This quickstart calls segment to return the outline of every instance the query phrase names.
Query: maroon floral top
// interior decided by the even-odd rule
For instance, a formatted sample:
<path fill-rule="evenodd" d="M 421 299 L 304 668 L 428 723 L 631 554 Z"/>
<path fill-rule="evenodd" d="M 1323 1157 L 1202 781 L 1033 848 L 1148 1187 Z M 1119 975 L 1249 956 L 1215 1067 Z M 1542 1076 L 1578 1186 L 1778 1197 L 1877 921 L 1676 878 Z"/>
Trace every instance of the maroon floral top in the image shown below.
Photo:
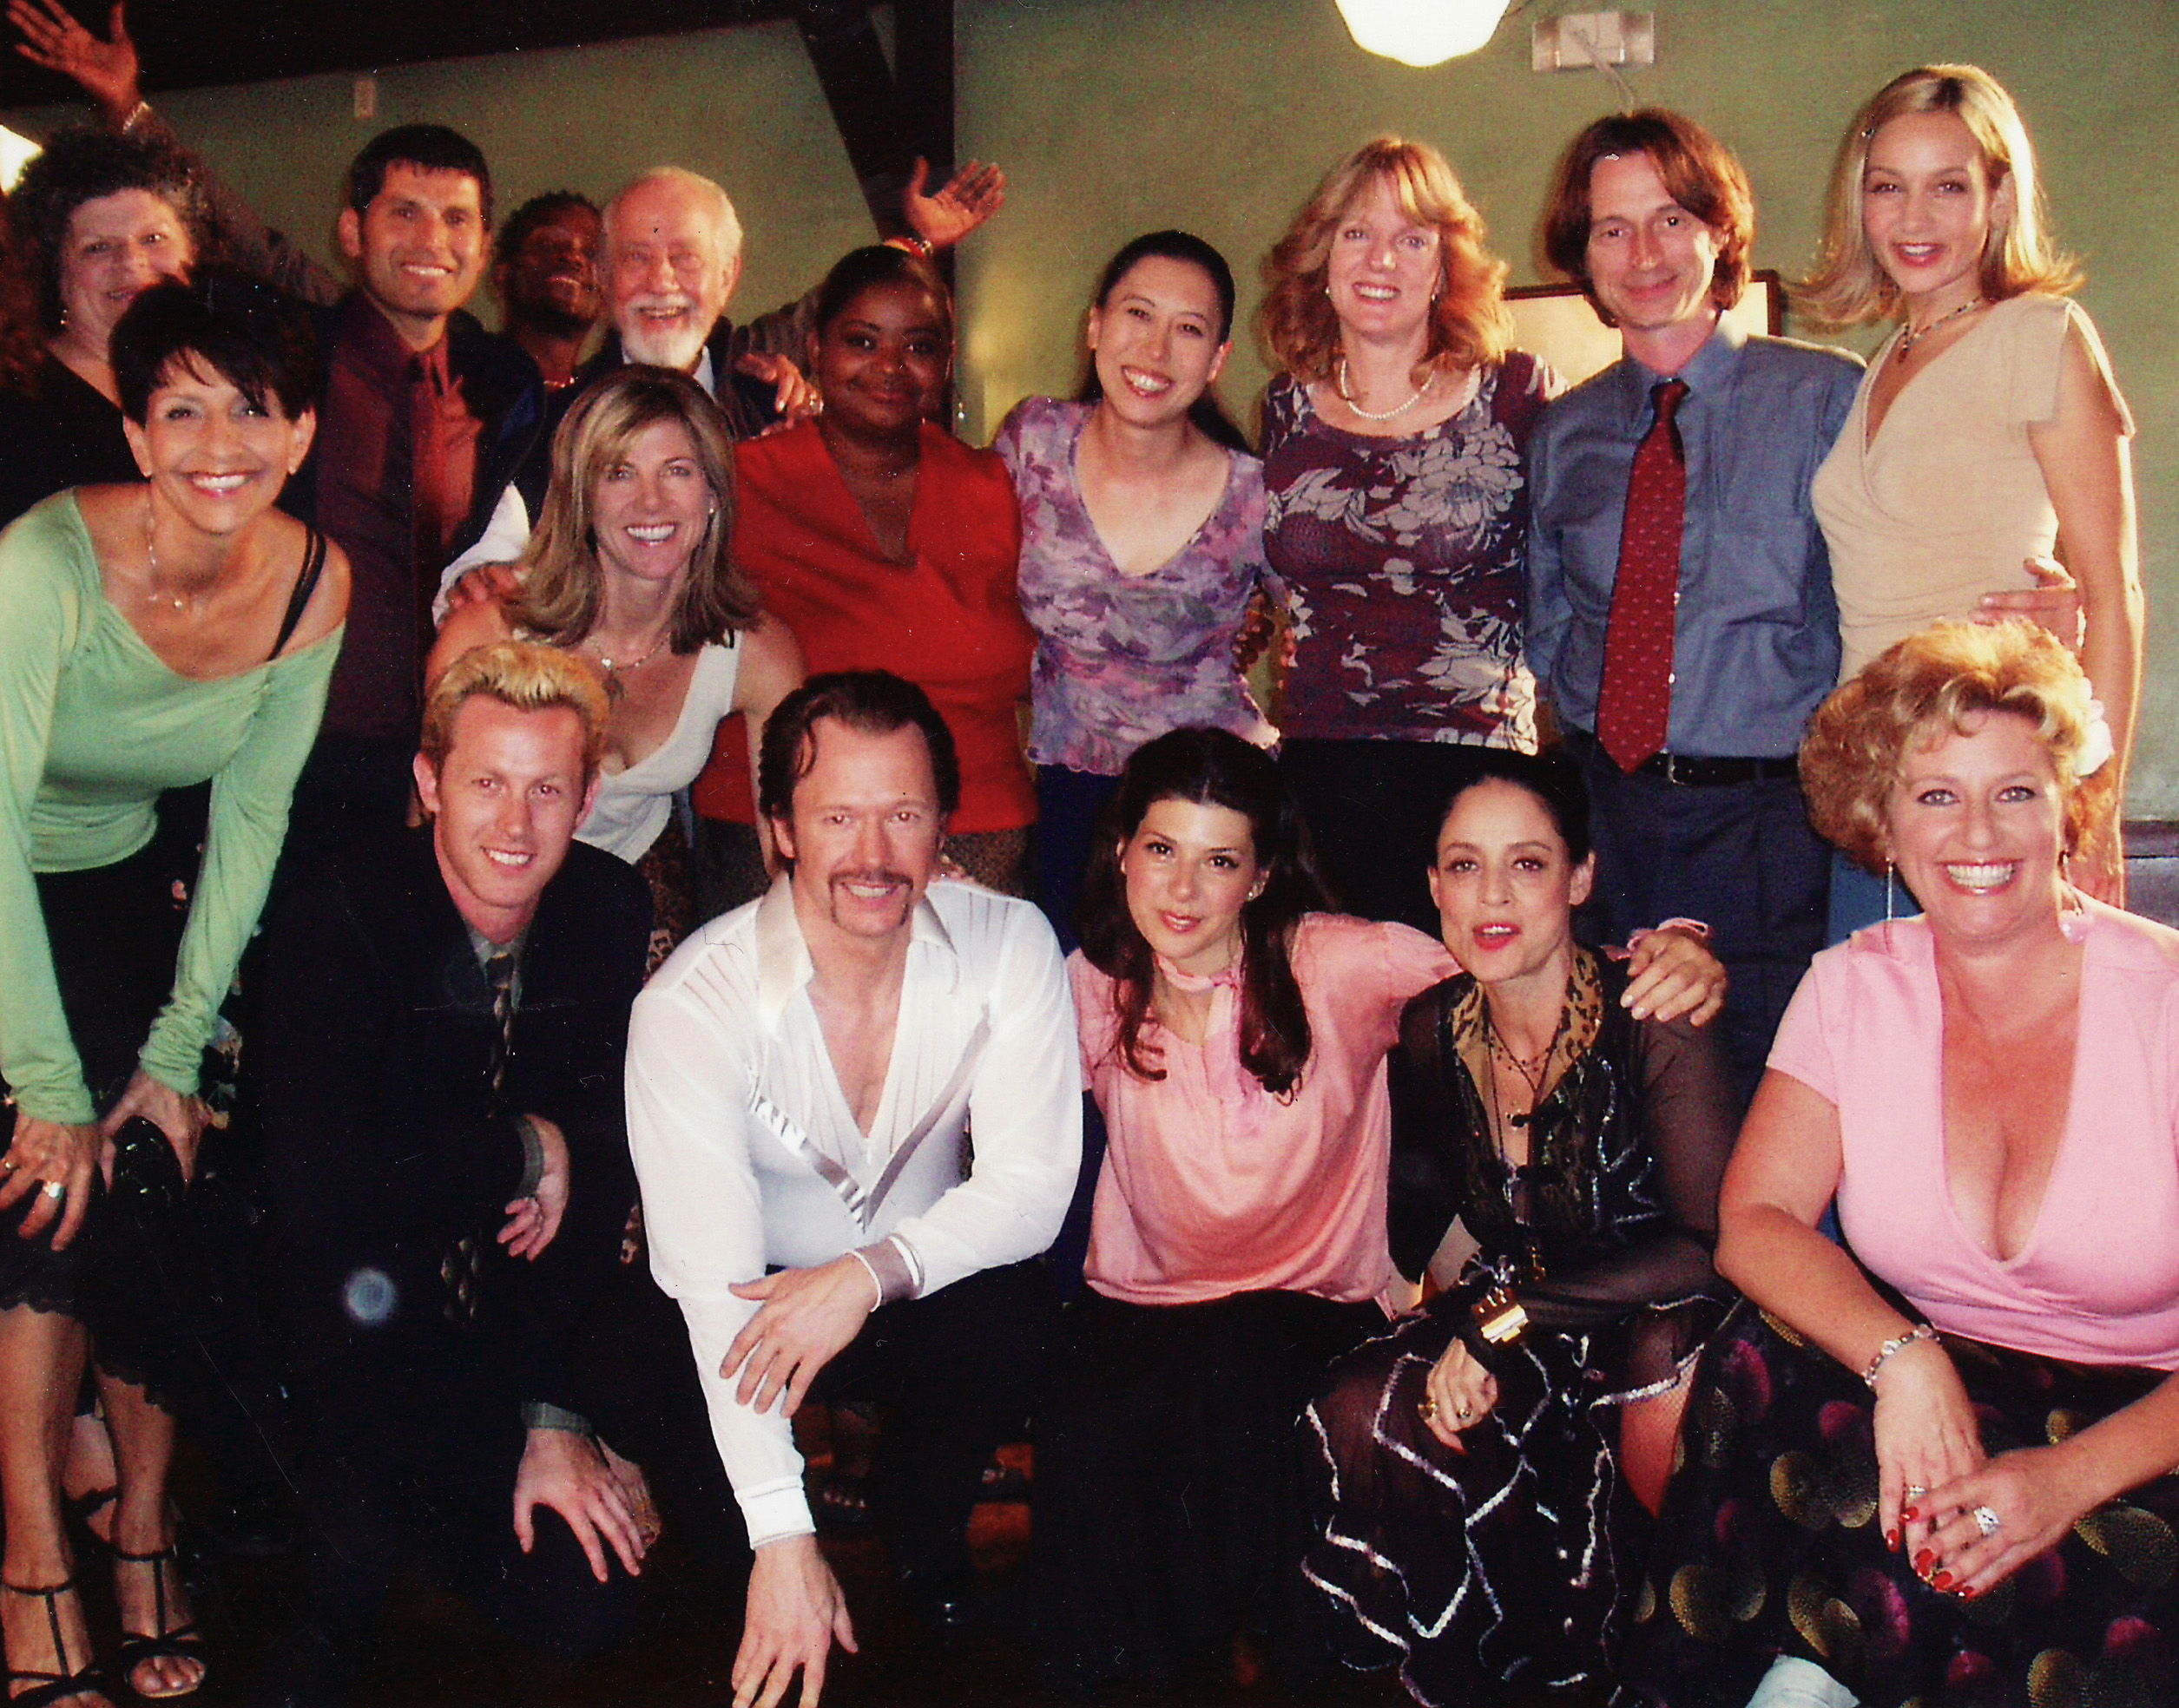
<path fill-rule="evenodd" d="M 1536 687 L 1522 654 L 1523 559 L 1528 520 L 1523 459 L 1531 430 L 1557 382 L 1536 358 L 1516 351 L 1484 372 L 1474 400 L 1455 417 L 1412 437 L 1372 437 L 1332 427 L 1318 417 L 1305 386 L 1287 375 L 1274 379 L 1266 399 L 1267 553 L 1289 595 L 1296 649 L 1278 723 L 1287 738 L 1399 739 L 1471 743 L 1534 750 Z"/>

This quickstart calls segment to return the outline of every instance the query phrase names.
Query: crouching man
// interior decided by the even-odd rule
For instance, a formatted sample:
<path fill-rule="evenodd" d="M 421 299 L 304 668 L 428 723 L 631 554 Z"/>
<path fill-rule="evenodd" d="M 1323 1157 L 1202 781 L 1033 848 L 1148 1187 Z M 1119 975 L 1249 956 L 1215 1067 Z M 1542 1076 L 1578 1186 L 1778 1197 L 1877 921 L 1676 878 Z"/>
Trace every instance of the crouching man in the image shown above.
<path fill-rule="evenodd" d="M 947 727 L 918 688 L 882 672 L 820 675 L 780 703 L 762 734 L 760 803 L 787 869 L 763 899 L 719 918 L 682 945 L 637 1002 L 628 1064 L 629 1120 L 658 1281 L 684 1312 L 720 1450 L 755 1551 L 734 1681 L 738 1702 L 774 1702 L 801 1668 L 806 1703 L 815 1701 L 833 1639 L 855 1646 L 840 1588 L 819 1551 L 788 1418 L 808 1392 L 868 1395 L 891 1403 L 875 1501 L 911 1608 L 944 1626 L 964 1617 L 970 1583 L 965 1527 L 989 1454 L 1021 1420 L 1055 1322 L 1048 1281 L 1034 1259 L 1056 1236 L 1075 1183 L 1080 1155 L 1080 1071 L 1072 1006 L 1054 936 L 1034 906 L 938 876 L 940 839 L 960 785 Z"/>

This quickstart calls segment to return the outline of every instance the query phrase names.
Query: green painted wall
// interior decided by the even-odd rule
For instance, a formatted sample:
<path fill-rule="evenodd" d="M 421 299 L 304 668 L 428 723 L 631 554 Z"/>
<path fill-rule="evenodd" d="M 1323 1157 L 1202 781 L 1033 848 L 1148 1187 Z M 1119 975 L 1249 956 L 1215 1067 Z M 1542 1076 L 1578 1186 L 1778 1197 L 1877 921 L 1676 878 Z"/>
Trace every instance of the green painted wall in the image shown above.
<path fill-rule="evenodd" d="M 1252 308 L 1258 260 L 1322 171 L 1354 143 L 1386 128 L 1431 140 L 1453 158 L 1520 283 L 1538 279 L 1532 230 L 1550 162 L 1567 136 L 1617 99 L 1597 75 L 1530 72 L 1526 14 L 1478 55 L 1421 72 L 1356 50 L 1328 0 L 958 0 L 960 151 L 1001 161 L 1013 184 L 1007 212 L 961 258 L 963 430 L 984 437 L 1018 396 L 1071 387 L 1084 294 L 1109 251 L 1136 232 L 1169 223 L 1198 229 L 1234 259 Z M 1761 220 L 1755 262 L 1793 273 L 1810 258 L 1825 173 L 1841 127 L 1858 102 L 1895 71 L 1932 58 L 1970 59 L 1994 71 L 2022 101 L 2042 154 L 2061 235 L 2088 263 L 2084 302 L 2102 329 L 2137 418 L 2144 568 L 2152 609 L 2150 667 L 2132 806 L 2137 815 L 2179 818 L 2179 664 L 2160 643 L 2163 613 L 2179 608 L 2179 200 L 2152 171 L 2179 155 L 2179 114 L 2168 69 L 2179 60 L 2179 7 L 2156 0 L 1655 0 L 1659 64 L 1629 76 L 1636 99 L 1683 107 L 1732 142 L 1753 174 Z M 328 253 L 333 191 L 348 155 L 379 127 L 416 118 L 456 122 L 487 149 L 501 178 L 503 205 L 563 183 L 601 195 L 644 165 L 671 159 L 719 177 L 734 194 L 749 233 L 744 310 L 797 293 L 870 228 L 814 79 L 790 26 L 771 26 L 392 70 L 379 77 L 378 117 L 354 120 L 347 76 L 177 95 L 164 104 L 180 126 L 272 219 Z M 1227 378 L 1229 400 L 1246 407 L 1267 376 L 1261 355 L 1245 341 Z M 1591 0 L 1544 0 L 1532 13 L 1581 9 Z"/>

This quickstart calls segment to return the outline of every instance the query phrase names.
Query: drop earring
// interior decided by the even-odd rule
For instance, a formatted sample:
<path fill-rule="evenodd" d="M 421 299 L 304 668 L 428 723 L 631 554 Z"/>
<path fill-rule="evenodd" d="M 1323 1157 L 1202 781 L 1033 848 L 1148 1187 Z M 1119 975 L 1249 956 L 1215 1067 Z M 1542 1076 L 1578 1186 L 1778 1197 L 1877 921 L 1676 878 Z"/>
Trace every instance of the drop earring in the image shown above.
<path fill-rule="evenodd" d="M 1894 864 L 1887 857 L 1886 864 L 1886 910 L 1885 918 L 1887 924 L 1894 922 L 1896 898 Z"/>

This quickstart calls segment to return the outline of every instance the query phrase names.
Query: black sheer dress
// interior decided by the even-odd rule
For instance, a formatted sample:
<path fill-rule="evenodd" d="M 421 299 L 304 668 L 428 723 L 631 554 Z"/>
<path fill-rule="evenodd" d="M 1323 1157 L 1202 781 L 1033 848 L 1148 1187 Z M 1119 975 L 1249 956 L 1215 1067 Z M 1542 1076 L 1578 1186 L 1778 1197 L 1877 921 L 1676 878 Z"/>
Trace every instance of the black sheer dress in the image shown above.
<path fill-rule="evenodd" d="M 1649 1521 L 1617 1471 L 1618 1404 L 1668 1388 L 1721 1317 L 1730 1293 L 1710 1264 L 1719 1187 L 1734 1136 L 1735 1106 L 1721 1049 L 1709 1035 L 1681 1022 L 1635 1022 L 1620 1004 L 1624 974 L 1581 950 L 1530 1128 L 1531 1163 L 1510 1169 L 1493 1139 L 1484 997 L 1471 978 L 1456 976 L 1410 1003 L 1392 1063 L 1393 1156 L 1389 1211 L 1392 1255 L 1405 1274 L 1422 1274 L 1457 1216 L 1479 1245 L 1454 1285 L 1337 1366 L 1303 1423 L 1317 1445 L 1316 1526 L 1304 1570 L 1337 1611 L 1344 1659 L 1364 1668 L 1399 1663 L 1408 1690 L 1425 1704 L 1457 1704 L 1490 1680 L 1539 1687 L 1577 1685 L 1600 1675 L 1637 1591 Z M 1499 1404 L 1452 1450 L 1437 1441 L 1418 1410 L 1430 1370 L 1457 1335 L 1476 1348 L 1472 1305 L 1496 1284 L 1511 1284 L 1531 1317 L 1517 1343 L 1482 1350 L 1499 1384 Z"/>

